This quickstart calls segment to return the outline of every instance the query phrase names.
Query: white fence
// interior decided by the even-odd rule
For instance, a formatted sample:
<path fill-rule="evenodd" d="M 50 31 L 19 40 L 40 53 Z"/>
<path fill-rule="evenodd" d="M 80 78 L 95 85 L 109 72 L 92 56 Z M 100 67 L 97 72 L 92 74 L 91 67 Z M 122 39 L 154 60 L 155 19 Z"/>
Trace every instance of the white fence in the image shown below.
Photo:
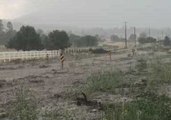
<path fill-rule="evenodd" d="M 5 52 L 0 52 L 0 61 L 7 62 L 5 61 L 19 60 L 17 59 L 23 60 L 36 59 L 47 58 L 47 56 L 50 58 L 59 57 L 60 53 L 60 50 L 54 50 L 52 51 L 21 51 Z M 68 48 L 70 49 L 66 49 L 65 52 L 66 53 L 73 53 L 84 52 L 88 52 L 89 50 L 89 48 Z"/>
<path fill-rule="evenodd" d="M 3 62 L 15 60 L 21 59 L 20 60 L 39 59 L 43 58 L 44 59 L 48 57 L 46 56 L 50 57 L 48 58 L 59 57 L 60 53 L 60 50 L 51 50 L 47 51 L 45 50 L 43 51 L 21 51 L 5 52 L 0 52 L 0 59 L 1 63 L 3 60 Z M 86 53 L 89 52 L 90 47 L 87 47 L 83 48 L 71 48 L 65 49 L 64 53 L 69 54 L 75 53 L 86 52 Z M 95 49 L 99 47 L 97 47 L 91 47 L 91 49 Z"/>
<path fill-rule="evenodd" d="M 22 51 L 6 52 L 0 52 L 0 61 L 5 61 L 3 62 L 15 60 L 19 59 L 24 60 L 34 59 L 47 58 L 47 54 L 49 58 L 53 58 L 54 57 L 59 56 L 60 52 L 61 51 L 54 50 L 56 51 Z"/>

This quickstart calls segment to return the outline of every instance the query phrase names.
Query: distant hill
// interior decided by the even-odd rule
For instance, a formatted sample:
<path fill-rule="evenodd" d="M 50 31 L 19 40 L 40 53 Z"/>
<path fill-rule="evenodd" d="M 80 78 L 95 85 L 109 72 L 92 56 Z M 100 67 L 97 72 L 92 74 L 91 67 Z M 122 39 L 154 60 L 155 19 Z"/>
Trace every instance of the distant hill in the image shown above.
<path fill-rule="evenodd" d="M 119 36 L 120 37 L 124 37 L 124 28 L 116 28 L 118 27 L 112 28 L 81 28 L 73 26 L 69 26 L 64 24 L 62 24 L 66 22 L 67 21 L 61 22 L 59 19 L 55 24 L 53 19 L 52 22 L 47 23 L 46 18 L 41 17 L 41 15 L 28 15 L 12 20 L 13 25 L 16 30 L 20 30 L 18 29 L 23 25 L 29 25 L 33 26 L 37 29 L 41 29 L 46 33 L 50 32 L 51 31 L 56 29 L 60 30 L 64 30 L 68 32 L 68 33 L 72 33 L 80 35 L 98 35 L 106 39 L 109 39 L 112 34 L 115 34 Z M 151 28 L 151 36 L 153 36 L 159 39 L 160 39 L 166 35 L 171 37 L 171 29 L 169 28 L 165 28 L 159 29 Z M 143 32 L 145 32 L 148 36 L 149 30 L 149 28 L 137 28 L 137 30 L 136 30 L 138 35 Z M 133 28 L 129 28 L 129 24 L 128 26 L 128 37 L 131 35 L 129 34 L 133 34 Z M 5 21 L 7 21 L 6 19 Z"/>

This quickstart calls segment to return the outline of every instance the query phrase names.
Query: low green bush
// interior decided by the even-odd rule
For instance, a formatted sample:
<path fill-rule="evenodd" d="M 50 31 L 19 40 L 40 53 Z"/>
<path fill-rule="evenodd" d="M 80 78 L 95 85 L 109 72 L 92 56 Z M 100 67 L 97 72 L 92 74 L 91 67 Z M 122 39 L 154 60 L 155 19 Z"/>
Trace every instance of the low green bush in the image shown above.
<path fill-rule="evenodd" d="M 142 97 L 137 99 L 130 102 L 128 102 L 124 104 L 122 103 L 118 103 L 110 105 L 106 105 L 103 116 L 102 115 L 102 120 L 170 120 L 171 116 L 171 99 L 165 96 L 159 96 L 153 93 L 146 93 L 141 96 Z"/>
<path fill-rule="evenodd" d="M 34 99 L 34 95 L 33 97 L 28 89 L 27 91 L 24 87 L 22 87 L 17 91 L 16 96 L 16 100 L 11 106 L 9 112 L 9 117 L 13 120 L 38 120 L 39 112 L 37 110 L 37 103 L 35 97 Z"/>
<path fill-rule="evenodd" d="M 92 49 L 88 50 L 92 53 L 97 54 L 104 54 L 110 52 L 102 48 L 98 48 L 96 49 Z"/>
<path fill-rule="evenodd" d="M 118 71 L 110 70 L 112 71 L 106 71 L 100 72 L 93 74 L 89 77 L 88 76 L 87 84 L 85 88 L 85 89 L 88 93 L 99 92 L 99 91 L 102 92 L 111 92 L 111 93 L 115 92 L 115 89 L 123 84 L 123 73 Z"/>

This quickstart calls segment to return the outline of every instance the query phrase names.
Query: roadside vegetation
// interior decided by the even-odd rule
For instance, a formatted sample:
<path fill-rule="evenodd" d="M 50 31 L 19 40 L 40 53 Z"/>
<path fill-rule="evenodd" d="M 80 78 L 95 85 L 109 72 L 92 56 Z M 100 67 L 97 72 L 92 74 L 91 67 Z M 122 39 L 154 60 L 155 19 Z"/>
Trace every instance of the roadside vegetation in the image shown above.
<path fill-rule="evenodd" d="M 32 95 L 31 91 L 30 91 L 22 86 L 17 90 L 16 94 L 16 98 L 15 102 L 10 105 L 8 109 L 8 114 L 10 119 L 17 120 L 38 120 L 39 118 L 39 114 L 37 101 L 34 95 Z"/>
<path fill-rule="evenodd" d="M 123 73 L 121 72 L 116 71 L 112 70 L 113 71 L 104 71 L 93 74 L 89 77 L 88 77 L 87 81 L 87 85 L 85 87 L 86 92 L 89 94 L 93 93 L 94 92 L 105 92 L 114 93 L 116 88 L 122 86 L 124 82 L 123 81 Z"/>
<path fill-rule="evenodd" d="M 117 70 L 112 69 L 100 72 L 93 74 L 87 78 L 87 82 L 86 85 L 81 86 L 81 90 L 87 94 L 85 95 L 90 96 L 95 93 L 105 93 L 113 95 L 118 94 L 127 98 L 123 101 L 118 101 L 107 103 L 109 102 L 102 103 L 103 107 L 100 111 L 99 119 L 104 120 L 170 120 L 171 116 L 171 99 L 165 94 L 159 94 L 160 86 L 166 84 L 170 84 L 171 73 L 170 75 L 171 68 L 170 65 L 162 63 L 160 59 L 155 58 L 155 61 L 153 58 L 152 62 L 148 60 L 142 59 L 137 60 L 137 64 L 135 68 L 137 73 L 133 72 L 124 72 Z M 49 109 L 42 112 L 38 106 L 36 98 L 31 94 L 31 91 L 24 89 L 26 88 L 21 87 L 18 91 L 16 95 L 16 101 L 12 105 L 9 111 L 9 117 L 18 120 L 37 120 L 40 118 L 43 120 L 56 120 L 60 119 L 71 120 L 75 120 L 79 119 L 74 112 L 69 111 L 65 108 L 57 109 Z M 147 79 L 145 87 L 142 88 L 143 84 L 136 84 L 132 81 L 125 80 L 130 74 L 135 75 L 142 76 L 140 75 L 145 75 Z M 124 88 L 128 88 L 130 92 L 126 95 L 122 92 L 126 89 Z M 132 88 L 133 89 L 141 89 L 136 92 L 132 92 Z M 116 94 L 117 88 L 118 89 L 124 90 Z M 127 100 L 130 96 L 132 100 Z M 139 72 L 144 74 L 136 74 Z M 136 95 L 129 95 L 134 94 Z"/>
<path fill-rule="evenodd" d="M 89 77 L 83 82 L 78 81 L 77 86 L 70 86 L 73 90 L 68 90 L 65 96 L 68 101 L 72 101 L 73 108 L 68 110 L 68 106 L 64 107 L 59 107 L 58 102 L 50 108 L 46 108 L 47 106 L 42 109 L 40 104 L 37 103 L 37 98 L 31 93 L 33 92 L 26 89 L 27 88 L 22 87 L 17 91 L 15 100 L 10 106 L 8 110 L 8 117 L 17 120 L 56 120 L 60 119 L 67 120 L 82 120 L 86 119 L 82 115 L 78 116 L 78 108 L 84 107 L 89 112 L 94 112 L 98 117 L 95 119 L 102 120 L 170 120 L 171 116 L 171 99 L 167 92 L 166 88 L 171 85 L 171 64 L 169 54 L 165 55 L 164 57 L 159 55 L 159 56 L 155 54 L 155 49 L 150 49 L 154 46 L 149 47 L 150 53 L 149 51 L 144 55 L 127 57 L 127 56 L 120 59 L 126 67 L 121 69 L 116 69 L 116 66 L 111 66 L 95 73 L 91 73 Z M 78 53 L 68 54 L 67 58 L 71 57 L 73 61 L 74 60 L 80 62 L 82 58 L 93 57 L 100 54 L 96 53 L 107 53 L 101 49 L 94 50 L 89 50 L 95 54 L 84 53 Z M 60 34 L 60 31 L 54 31 L 50 35 L 52 39 L 57 33 Z M 72 63 L 68 64 L 73 69 L 76 65 Z M 60 49 L 68 48 L 68 46 L 63 45 Z M 66 34 L 62 34 L 68 39 Z M 116 100 L 117 96 L 119 99 Z M 53 39 L 50 40 L 54 42 Z M 110 62 L 107 64 L 110 65 Z M 57 47 L 54 49 L 58 49 Z M 81 114 L 82 110 L 79 114 Z"/>
<path fill-rule="evenodd" d="M 171 99 L 167 96 L 166 92 L 162 93 L 161 92 L 164 85 L 169 85 L 171 82 L 171 67 L 170 63 L 165 63 L 162 59 L 157 57 L 152 57 L 154 58 L 150 59 L 141 58 L 137 60 L 137 63 L 133 71 L 134 72 L 129 72 L 125 73 L 120 71 L 120 72 L 115 70 L 100 72 L 96 74 L 93 74 L 89 77 L 88 78 L 86 86 L 83 91 L 86 91 L 87 95 L 91 95 L 92 94 L 101 92 L 102 93 L 112 94 L 116 94 L 115 92 L 118 88 L 124 90 L 127 88 L 129 92 L 126 96 L 129 100 L 130 96 L 131 97 L 132 101 L 120 101 L 113 103 L 104 103 L 104 112 L 102 116 L 103 120 L 169 120 L 171 117 Z M 136 81 L 132 82 L 127 80 L 129 74 L 136 76 L 140 78 L 142 77 L 141 81 Z M 122 90 L 119 94 L 124 97 L 125 95 Z"/>
<path fill-rule="evenodd" d="M 103 116 L 102 115 L 103 120 L 170 120 L 171 116 L 171 99 L 165 96 L 164 95 L 160 96 L 154 93 L 148 92 L 141 94 L 141 96 L 130 102 L 123 103 L 119 103 L 111 104 L 106 105 Z"/>

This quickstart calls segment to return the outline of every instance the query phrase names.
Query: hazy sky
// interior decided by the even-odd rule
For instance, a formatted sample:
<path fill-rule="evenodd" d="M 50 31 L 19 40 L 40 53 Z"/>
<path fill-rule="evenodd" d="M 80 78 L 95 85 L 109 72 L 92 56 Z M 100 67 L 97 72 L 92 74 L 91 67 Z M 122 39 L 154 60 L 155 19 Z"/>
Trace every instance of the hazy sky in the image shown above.
<path fill-rule="evenodd" d="M 11 19 L 17 19 L 24 22 L 33 23 L 59 24 L 72 26 L 83 27 L 105 27 L 110 28 L 120 26 L 122 26 L 124 21 L 128 22 L 130 26 L 147 27 L 149 26 L 158 28 L 159 27 L 171 27 L 171 0 L 0 0 L 0 18 Z"/>

